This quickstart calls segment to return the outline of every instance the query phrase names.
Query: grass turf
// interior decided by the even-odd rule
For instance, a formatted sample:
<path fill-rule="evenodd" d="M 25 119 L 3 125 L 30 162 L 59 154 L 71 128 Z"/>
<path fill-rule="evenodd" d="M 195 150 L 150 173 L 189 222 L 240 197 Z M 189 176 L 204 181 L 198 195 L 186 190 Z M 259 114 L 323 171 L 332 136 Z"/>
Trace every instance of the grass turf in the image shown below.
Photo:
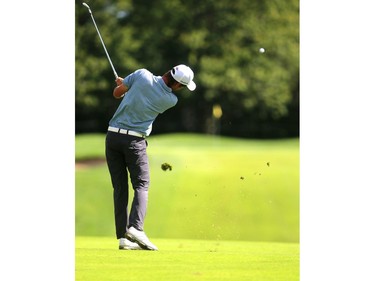
<path fill-rule="evenodd" d="M 178 238 L 197 239 L 299 242 L 299 139 L 287 140 L 247 140 L 201 135 L 181 134 L 150 136 L 148 151 L 150 161 L 151 177 L 148 212 L 144 228 L 150 237 L 161 238 Z M 76 235 L 110 236 L 114 234 L 112 191 L 108 170 L 105 163 L 101 166 L 76 170 Z M 104 158 L 104 135 L 81 135 L 76 137 L 76 159 Z M 163 171 L 160 166 L 167 161 L 172 167 L 172 171 Z"/>
<path fill-rule="evenodd" d="M 128 251 L 118 250 L 118 243 L 116 239 L 107 237 L 89 237 L 77 236 L 76 241 L 76 263 L 75 281 L 116 281 L 120 280 L 137 281 L 153 281 L 157 280 L 168 281 L 212 280 L 219 281 L 223 280 L 286 281 L 299 280 L 299 243 L 250 242 L 240 241 L 168 239 L 151 239 L 159 247 L 159 251 Z"/>

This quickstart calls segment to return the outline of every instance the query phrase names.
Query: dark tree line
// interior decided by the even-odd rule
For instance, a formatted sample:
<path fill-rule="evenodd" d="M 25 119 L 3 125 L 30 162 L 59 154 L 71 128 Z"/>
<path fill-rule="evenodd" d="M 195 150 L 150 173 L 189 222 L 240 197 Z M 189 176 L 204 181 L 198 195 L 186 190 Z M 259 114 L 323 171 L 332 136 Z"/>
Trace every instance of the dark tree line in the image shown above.
<path fill-rule="evenodd" d="M 86 2 L 91 8 L 104 41 L 118 74 L 123 77 L 139 68 L 146 68 L 158 76 L 176 64 L 183 63 L 191 66 L 195 73 L 197 88 L 194 92 L 180 92 L 177 106 L 160 115 L 155 122 L 153 133 L 179 132 L 217 133 L 222 135 L 255 138 L 295 137 L 299 135 L 299 0 L 207 0 L 203 1 L 185 0 L 154 1 L 138 0 L 127 0 L 115 1 L 97 0 Z M 112 90 L 115 85 L 113 73 L 87 9 L 80 2 L 76 3 L 76 133 L 91 132 L 105 132 L 108 122 L 117 106 L 119 101 L 112 98 Z M 259 48 L 266 48 L 264 53 L 259 52 Z"/>

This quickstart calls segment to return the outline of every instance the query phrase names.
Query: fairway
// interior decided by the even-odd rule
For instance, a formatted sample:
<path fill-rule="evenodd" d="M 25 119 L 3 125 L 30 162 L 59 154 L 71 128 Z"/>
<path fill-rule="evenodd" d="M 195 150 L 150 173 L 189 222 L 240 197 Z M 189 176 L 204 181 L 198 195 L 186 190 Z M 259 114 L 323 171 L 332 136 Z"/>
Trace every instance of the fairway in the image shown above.
<path fill-rule="evenodd" d="M 171 281 L 212 280 L 219 281 L 223 280 L 270 281 L 294 281 L 299 280 L 299 244 L 293 243 L 251 242 L 237 241 L 203 240 L 169 239 L 153 239 L 160 251 L 121 251 L 117 249 L 117 241 L 111 237 L 86 237 L 78 236 L 76 240 L 76 281 L 117 281 L 121 280 L 138 281 Z"/>
<path fill-rule="evenodd" d="M 183 134 L 156 135 L 147 139 L 151 174 L 151 183 L 149 193 L 149 207 L 144 228 L 151 238 L 177 238 L 213 240 L 271 241 L 276 242 L 299 242 L 299 139 L 283 140 L 248 140 L 205 135 Z M 85 236 L 110 236 L 114 234 L 112 191 L 109 173 L 105 161 L 100 165 L 76 170 L 76 235 Z M 81 135 L 76 137 L 76 159 L 104 158 L 104 145 L 105 135 Z M 172 171 L 163 171 L 160 166 L 166 162 L 173 166 Z"/>
<path fill-rule="evenodd" d="M 192 134 L 171 134 L 148 137 L 148 150 L 151 173 L 151 183 L 149 193 L 149 206 L 144 228 L 152 242 L 158 246 L 159 251 L 119 251 L 114 229 L 112 190 L 109 174 L 104 159 L 104 134 L 76 136 L 76 159 L 103 159 L 94 165 L 76 167 L 76 261 L 76 281 L 117 281 L 122 280 L 145 281 L 160 281 L 221 280 L 288 281 L 299 280 L 299 139 L 273 140 L 251 140 Z M 164 171 L 160 168 L 163 163 L 170 163 L 172 170 Z"/>

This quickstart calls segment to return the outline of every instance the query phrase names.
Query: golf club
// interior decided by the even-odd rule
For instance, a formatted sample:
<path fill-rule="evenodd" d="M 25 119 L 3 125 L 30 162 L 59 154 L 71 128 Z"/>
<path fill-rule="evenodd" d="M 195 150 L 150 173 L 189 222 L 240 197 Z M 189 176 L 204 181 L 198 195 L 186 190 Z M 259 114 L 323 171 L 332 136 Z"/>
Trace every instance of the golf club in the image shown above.
<path fill-rule="evenodd" d="M 91 16 L 93 22 L 98 34 L 104 49 L 108 59 L 111 66 L 116 79 L 118 78 L 117 72 L 116 72 L 109 55 L 106 48 L 103 40 L 100 33 L 98 28 L 97 26 L 91 10 L 88 4 L 84 3 L 82 3 L 88 10 Z"/>

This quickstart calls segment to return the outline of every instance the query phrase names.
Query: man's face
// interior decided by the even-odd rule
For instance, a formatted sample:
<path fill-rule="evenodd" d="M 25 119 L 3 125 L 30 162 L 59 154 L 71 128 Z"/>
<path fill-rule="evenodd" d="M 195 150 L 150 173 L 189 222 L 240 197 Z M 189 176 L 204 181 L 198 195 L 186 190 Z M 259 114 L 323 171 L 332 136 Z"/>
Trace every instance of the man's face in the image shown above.
<path fill-rule="evenodd" d="M 180 83 L 176 83 L 172 86 L 172 90 L 174 91 L 178 91 L 184 88 L 186 88 L 186 86 Z"/>

